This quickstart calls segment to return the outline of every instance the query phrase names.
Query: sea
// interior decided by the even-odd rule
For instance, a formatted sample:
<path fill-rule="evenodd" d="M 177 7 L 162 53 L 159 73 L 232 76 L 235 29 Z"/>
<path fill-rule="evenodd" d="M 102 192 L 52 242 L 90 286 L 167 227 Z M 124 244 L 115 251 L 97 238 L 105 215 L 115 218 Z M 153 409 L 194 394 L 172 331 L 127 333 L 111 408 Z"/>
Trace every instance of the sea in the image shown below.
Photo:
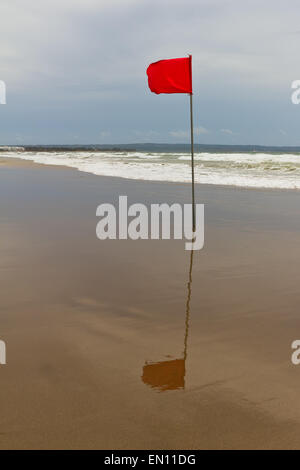
<path fill-rule="evenodd" d="M 0 146 L 0 158 L 16 158 L 33 161 L 40 164 L 66 166 L 91 174 L 117 177 L 138 180 L 161 181 L 180 183 L 189 183 L 191 179 L 191 155 L 189 145 L 181 144 L 133 144 L 120 145 L 44 146 Z M 250 188 L 290 189 L 295 190 L 300 189 L 300 147 L 233 146 L 211 145 L 197 145 L 195 147 L 194 161 L 195 167 L 195 182 L 200 184 L 219 185 Z"/>

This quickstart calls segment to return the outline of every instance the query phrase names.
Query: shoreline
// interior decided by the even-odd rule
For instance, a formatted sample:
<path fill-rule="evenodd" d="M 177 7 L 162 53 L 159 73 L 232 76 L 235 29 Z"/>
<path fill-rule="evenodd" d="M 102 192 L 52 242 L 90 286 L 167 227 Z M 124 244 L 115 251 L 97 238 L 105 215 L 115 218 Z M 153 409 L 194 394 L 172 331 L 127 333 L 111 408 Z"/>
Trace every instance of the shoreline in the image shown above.
<path fill-rule="evenodd" d="M 162 184 L 179 185 L 188 186 L 192 183 L 172 181 L 142 179 L 105 175 L 97 175 L 91 172 L 84 171 L 67 165 L 60 165 L 44 163 L 38 163 L 31 160 L 27 160 L 20 158 L 1 157 L 0 153 L 0 167 L 13 168 L 39 167 L 68 169 L 69 170 L 99 178 L 109 178 L 117 180 L 135 181 L 152 184 Z M 257 187 L 213 184 L 201 183 L 195 182 L 195 187 L 227 189 L 244 191 L 274 192 L 278 191 L 280 192 L 299 193 L 300 189 L 298 188 L 290 189 L 292 188 L 275 188 Z"/>

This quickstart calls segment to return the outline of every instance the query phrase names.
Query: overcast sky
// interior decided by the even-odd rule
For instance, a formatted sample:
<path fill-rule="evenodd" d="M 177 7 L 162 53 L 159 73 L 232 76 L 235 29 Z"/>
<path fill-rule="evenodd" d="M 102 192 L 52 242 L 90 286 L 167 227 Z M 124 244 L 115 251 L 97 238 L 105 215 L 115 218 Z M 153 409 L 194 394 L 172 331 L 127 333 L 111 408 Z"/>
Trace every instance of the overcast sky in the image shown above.
<path fill-rule="evenodd" d="M 147 88 L 146 71 L 148 64 L 159 59 L 193 55 L 194 112 L 196 141 L 202 143 L 300 145 L 300 105 L 291 104 L 291 82 L 300 78 L 300 0 L 121 0 L 0 0 L 0 80 L 5 81 L 7 88 L 7 105 L 0 105 L 0 144 L 55 144 L 151 142 L 187 142 L 189 125 L 189 99 L 187 95 L 154 95 Z"/>

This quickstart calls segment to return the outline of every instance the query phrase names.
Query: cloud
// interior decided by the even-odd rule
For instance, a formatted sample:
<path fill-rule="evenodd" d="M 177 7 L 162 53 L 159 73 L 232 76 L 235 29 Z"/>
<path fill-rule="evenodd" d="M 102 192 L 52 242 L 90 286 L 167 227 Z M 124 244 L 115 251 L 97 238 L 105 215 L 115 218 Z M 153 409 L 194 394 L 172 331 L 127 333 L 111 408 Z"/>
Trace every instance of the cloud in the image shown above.
<path fill-rule="evenodd" d="M 125 141 L 132 137 L 131 129 L 139 128 L 142 133 L 148 128 L 158 133 L 150 138 L 189 139 L 189 133 L 187 127 L 186 96 L 155 96 L 148 91 L 145 71 L 148 64 L 161 58 L 185 56 L 190 52 L 193 56 L 193 71 L 195 122 L 199 110 L 209 129 L 220 129 L 225 118 L 228 126 L 237 130 L 234 134 L 257 143 L 278 142 L 285 136 L 276 130 L 289 125 L 294 126 L 288 135 L 298 140 L 298 131 L 293 122 L 298 121 L 288 107 L 290 82 L 300 73 L 297 60 L 299 47 L 293 32 L 299 31 L 298 18 L 300 8 L 298 0 L 290 0 L 288 9 L 282 0 L 254 0 L 242 2 L 238 0 L 125 0 L 25 0 L 1 0 L 0 7 L 1 26 L 0 35 L 0 79 L 7 83 L 8 104 L 0 109 L 2 126 L 1 133 L 5 142 L 12 135 L 29 135 L 36 141 L 61 142 L 71 135 L 80 135 L 83 141 L 95 141 L 99 136 L 99 128 L 109 128 L 117 141 Z M 227 132 L 210 132 L 210 136 L 217 143 Z M 197 127 L 194 135 L 209 135 L 207 128 Z"/>
<path fill-rule="evenodd" d="M 128 132 L 131 139 L 131 141 L 138 142 L 154 142 L 162 139 L 163 136 L 162 136 L 160 132 L 152 130 L 138 130 L 136 129 Z"/>
<path fill-rule="evenodd" d="M 278 65 L 278 55 L 281 55 L 290 70 L 295 68 L 291 60 L 297 48 L 288 31 L 297 29 L 297 16 L 292 5 L 297 6 L 296 0 L 292 0 L 288 10 L 279 0 L 272 1 L 272 15 L 268 1 L 264 4 L 256 0 L 249 2 L 234 0 L 213 1 L 203 0 L 170 1 L 146 0 L 110 0 L 45 0 L 38 2 L 31 0 L 1 0 L 0 12 L 2 20 L 1 31 L 1 68 L 20 85 L 28 78 L 34 80 L 64 78 L 71 79 L 70 85 L 81 77 L 96 78 L 103 83 L 117 84 L 122 79 L 138 80 L 143 75 L 146 64 L 161 57 L 169 57 L 193 53 L 194 65 L 195 89 L 199 79 L 216 79 L 216 72 L 220 72 L 223 79 L 229 75 L 235 80 L 256 84 L 268 83 L 273 86 L 287 74 Z"/>
<path fill-rule="evenodd" d="M 174 138 L 181 139 L 185 139 L 183 140 L 190 138 L 190 130 L 173 130 L 169 132 L 169 135 Z M 202 135 L 209 134 L 210 131 L 204 127 L 201 126 L 199 127 L 194 128 L 194 135 L 197 136 Z"/>
<path fill-rule="evenodd" d="M 235 135 L 235 133 L 230 129 L 226 129 L 227 128 L 223 129 L 220 129 L 220 133 L 221 132 L 224 134 L 231 135 Z"/>
<path fill-rule="evenodd" d="M 189 131 L 181 130 L 172 130 L 174 131 L 170 131 L 169 134 L 172 138 L 181 139 L 186 139 L 190 136 L 190 132 Z"/>
<path fill-rule="evenodd" d="M 199 127 L 194 128 L 194 134 L 197 135 L 209 134 L 210 132 L 209 130 L 204 127 L 201 126 Z"/>
<path fill-rule="evenodd" d="M 105 138 L 110 136 L 111 134 L 111 132 L 109 131 L 101 131 L 99 135 L 100 138 Z"/>

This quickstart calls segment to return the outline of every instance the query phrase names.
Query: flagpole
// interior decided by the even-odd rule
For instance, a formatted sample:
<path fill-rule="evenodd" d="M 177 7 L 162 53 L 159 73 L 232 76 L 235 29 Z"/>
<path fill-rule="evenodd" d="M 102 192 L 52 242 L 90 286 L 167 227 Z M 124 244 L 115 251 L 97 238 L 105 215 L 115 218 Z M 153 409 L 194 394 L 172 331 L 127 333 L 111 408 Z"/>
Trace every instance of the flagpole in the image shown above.
<path fill-rule="evenodd" d="M 192 178 L 192 225 L 193 231 L 194 233 L 196 228 L 195 211 L 195 199 L 194 178 L 194 142 L 193 121 L 193 94 L 191 91 L 190 96 L 190 114 L 191 146 L 191 156 Z M 192 88 L 192 56 L 190 55 L 189 54 L 190 64 L 191 90 Z"/>
<path fill-rule="evenodd" d="M 195 200 L 194 179 L 194 145 L 193 124 L 193 107 L 192 92 L 190 95 L 190 113 L 191 133 L 191 157 L 192 177 L 192 221 L 193 231 L 195 232 L 196 225 L 195 220 Z"/>

